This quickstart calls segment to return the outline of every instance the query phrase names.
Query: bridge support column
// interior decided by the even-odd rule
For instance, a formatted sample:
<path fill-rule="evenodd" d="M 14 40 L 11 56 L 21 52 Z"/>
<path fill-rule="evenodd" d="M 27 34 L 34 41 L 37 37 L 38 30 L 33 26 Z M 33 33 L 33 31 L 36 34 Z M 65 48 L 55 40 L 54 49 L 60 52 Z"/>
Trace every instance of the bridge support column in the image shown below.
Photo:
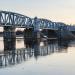
<path fill-rule="evenodd" d="M 34 42 L 36 43 L 40 41 L 41 39 L 41 35 L 40 31 L 34 31 Z"/>
<path fill-rule="evenodd" d="M 16 35 L 15 28 L 14 27 L 6 26 L 4 28 L 4 36 L 3 34 L 4 40 L 4 51 L 9 50 L 15 50 L 16 40 Z"/>
<path fill-rule="evenodd" d="M 33 39 L 34 35 L 33 37 L 34 33 L 33 35 L 33 29 L 32 28 L 26 29 L 28 28 L 24 29 L 24 43 L 29 44 L 31 44 L 33 40 Z"/>
<path fill-rule="evenodd" d="M 40 39 L 41 38 L 40 35 L 40 31 L 34 31 L 34 38 L 36 39 Z"/>

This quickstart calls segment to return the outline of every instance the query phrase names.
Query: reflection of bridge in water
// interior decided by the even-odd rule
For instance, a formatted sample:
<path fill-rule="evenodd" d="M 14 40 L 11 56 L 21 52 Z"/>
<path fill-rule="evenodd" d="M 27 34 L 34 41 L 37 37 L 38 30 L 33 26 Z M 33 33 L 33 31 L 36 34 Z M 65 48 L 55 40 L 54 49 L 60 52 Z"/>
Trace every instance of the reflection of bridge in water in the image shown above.
<path fill-rule="evenodd" d="M 23 48 L 9 51 L 3 52 L 0 54 L 0 65 L 1 69 L 3 67 L 11 66 L 14 65 L 19 64 L 24 61 L 26 61 L 31 58 L 34 57 L 36 59 L 40 57 L 41 56 L 45 56 L 50 55 L 54 53 L 65 52 L 67 52 L 68 42 L 67 41 L 65 42 L 51 41 L 49 42 L 51 43 L 45 42 L 41 42 L 40 44 L 36 43 L 38 44 L 31 44 L 31 46 L 27 46 L 27 48 Z"/>

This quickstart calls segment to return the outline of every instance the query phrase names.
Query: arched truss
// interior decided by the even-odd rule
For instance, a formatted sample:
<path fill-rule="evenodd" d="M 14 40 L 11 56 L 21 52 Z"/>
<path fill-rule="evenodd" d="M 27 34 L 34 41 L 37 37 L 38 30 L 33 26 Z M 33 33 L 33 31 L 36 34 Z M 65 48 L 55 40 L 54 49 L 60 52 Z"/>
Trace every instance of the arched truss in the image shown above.
<path fill-rule="evenodd" d="M 34 18 L 34 24 L 33 22 L 34 28 L 45 29 L 47 29 L 58 30 L 58 29 L 60 25 L 61 24 L 58 24 L 55 22 L 50 21 L 50 20 L 45 19 L 41 18 L 43 19 L 39 18 L 41 19 L 37 18 Z M 64 25 L 64 24 L 63 23 L 63 25 Z"/>
<path fill-rule="evenodd" d="M 16 13 L 4 11 L 0 11 L 0 26 L 9 26 L 22 27 L 32 27 L 32 19 L 26 16 Z"/>
<path fill-rule="evenodd" d="M 70 26 L 60 22 L 53 22 L 49 20 L 45 19 L 37 18 L 31 18 L 17 13 L 5 11 L 0 11 L 0 26 L 4 27 L 5 26 L 11 26 L 18 27 L 29 28 L 33 28 L 34 27 L 36 29 L 47 29 L 58 30 L 59 27 L 64 27 L 65 25 L 67 29 L 71 31 L 71 30 L 75 31 L 75 26 Z"/>

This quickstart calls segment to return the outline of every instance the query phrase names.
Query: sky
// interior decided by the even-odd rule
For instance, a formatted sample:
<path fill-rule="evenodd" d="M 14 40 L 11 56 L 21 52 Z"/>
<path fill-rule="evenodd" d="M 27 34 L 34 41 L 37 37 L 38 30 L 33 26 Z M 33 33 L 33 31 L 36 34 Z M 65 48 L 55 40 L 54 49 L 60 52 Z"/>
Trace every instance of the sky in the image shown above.
<path fill-rule="evenodd" d="M 63 22 L 67 24 L 75 24 L 75 0 L 0 0 L 0 10 L 9 11 L 15 12 L 25 15 L 29 17 L 33 17 L 32 18 L 36 16 L 39 18 L 44 18 L 57 22 Z"/>
<path fill-rule="evenodd" d="M 53 21 L 57 21 L 58 23 L 58 21 L 67 23 L 70 24 L 68 23 L 73 24 L 75 24 L 75 0 L 0 0 L 0 10 L 4 10 L 9 11 L 20 13 L 33 18 L 34 17 L 36 16 L 40 18 L 44 18 L 49 19 Z"/>

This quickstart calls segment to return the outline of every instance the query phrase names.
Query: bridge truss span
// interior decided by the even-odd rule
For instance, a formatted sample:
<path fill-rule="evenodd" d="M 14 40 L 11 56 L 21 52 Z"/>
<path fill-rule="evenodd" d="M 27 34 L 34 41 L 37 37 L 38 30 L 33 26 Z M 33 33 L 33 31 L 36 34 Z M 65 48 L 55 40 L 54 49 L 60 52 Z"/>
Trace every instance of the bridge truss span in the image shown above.
<path fill-rule="evenodd" d="M 32 19 L 26 16 L 16 13 L 4 11 L 0 11 L 0 26 L 5 27 L 3 26 L 8 26 L 21 27 L 27 28 L 28 26 L 28 28 L 32 27 Z"/>
<path fill-rule="evenodd" d="M 75 31 L 75 26 L 73 26 L 67 25 L 61 22 L 53 22 L 47 19 L 40 18 L 34 17 L 36 18 L 31 18 L 24 15 L 19 14 L 17 13 L 5 11 L 0 11 L 0 25 L 1 27 L 8 26 L 15 27 L 16 28 L 20 27 L 18 28 L 34 28 L 34 30 L 45 29 L 55 30 L 59 30 L 60 28 L 64 30 L 65 29 L 69 31 Z"/>

